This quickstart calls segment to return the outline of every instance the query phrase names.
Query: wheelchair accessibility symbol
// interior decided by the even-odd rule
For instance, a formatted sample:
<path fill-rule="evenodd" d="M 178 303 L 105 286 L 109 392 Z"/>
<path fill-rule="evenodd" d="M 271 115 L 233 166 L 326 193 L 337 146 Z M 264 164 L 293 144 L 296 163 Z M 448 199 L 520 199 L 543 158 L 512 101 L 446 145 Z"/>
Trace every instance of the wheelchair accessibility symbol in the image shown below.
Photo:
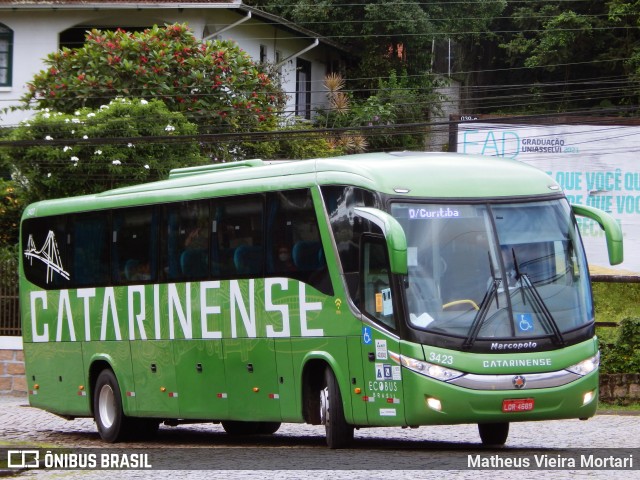
<path fill-rule="evenodd" d="M 524 332 L 531 331 L 534 329 L 533 319 L 531 314 L 518 314 L 518 328 L 520 332 Z"/>
<path fill-rule="evenodd" d="M 362 330 L 362 334 L 363 344 L 367 345 L 371 344 L 373 340 L 372 335 L 371 328 L 366 326 L 364 326 Z"/>

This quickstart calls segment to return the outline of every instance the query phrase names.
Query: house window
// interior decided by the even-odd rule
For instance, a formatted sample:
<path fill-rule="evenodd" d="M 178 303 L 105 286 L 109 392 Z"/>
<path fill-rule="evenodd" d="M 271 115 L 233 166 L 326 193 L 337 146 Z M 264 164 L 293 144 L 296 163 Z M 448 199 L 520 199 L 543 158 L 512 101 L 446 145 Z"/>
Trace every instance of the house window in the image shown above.
<path fill-rule="evenodd" d="M 311 119 L 311 62 L 297 58 L 296 91 L 296 115 L 307 119 Z"/>
<path fill-rule="evenodd" d="M 267 46 L 261 44 L 260 47 L 259 53 L 259 57 L 260 63 L 264 63 L 268 61 Z"/>
<path fill-rule="evenodd" d="M 11 86 L 12 82 L 12 60 L 13 38 L 13 31 L 4 25 L 0 24 L 0 86 Z"/>

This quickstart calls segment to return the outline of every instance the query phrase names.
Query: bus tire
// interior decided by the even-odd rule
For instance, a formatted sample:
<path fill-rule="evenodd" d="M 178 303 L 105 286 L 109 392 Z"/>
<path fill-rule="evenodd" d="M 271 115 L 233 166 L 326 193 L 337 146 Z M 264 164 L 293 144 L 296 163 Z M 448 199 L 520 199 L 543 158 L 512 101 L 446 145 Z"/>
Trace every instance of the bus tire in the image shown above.
<path fill-rule="evenodd" d="M 127 418 L 123 413 L 121 392 L 116 377 L 112 370 L 105 369 L 100 372 L 96 381 L 93 400 L 94 410 L 94 419 L 101 438 L 106 442 L 113 443 L 123 440 L 128 435 L 128 425 Z"/>
<path fill-rule="evenodd" d="M 509 425 L 508 421 L 503 423 L 494 423 L 478 424 L 479 433 L 483 445 L 490 446 L 497 446 L 505 444 L 509 433 Z"/>
<path fill-rule="evenodd" d="M 323 385 L 320 391 L 320 414 L 321 422 L 325 427 L 327 446 L 332 449 L 338 449 L 346 447 L 352 442 L 354 433 L 354 427 L 346 422 L 344 412 L 341 396 L 338 384 L 332 369 L 328 367 L 325 369 Z"/>

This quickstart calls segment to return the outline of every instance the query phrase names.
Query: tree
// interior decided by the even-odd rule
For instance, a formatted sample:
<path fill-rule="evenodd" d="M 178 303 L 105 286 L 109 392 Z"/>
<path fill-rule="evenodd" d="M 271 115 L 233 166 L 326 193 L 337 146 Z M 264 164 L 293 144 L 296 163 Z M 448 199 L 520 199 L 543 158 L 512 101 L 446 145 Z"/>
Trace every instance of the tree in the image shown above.
<path fill-rule="evenodd" d="M 155 26 L 142 32 L 129 33 L 122 30 L 108 31 L 93 30 L 87 33 L 84 46 L 77 49 L 65 48 L 49 55 L 44 61 L 47 67 L 36 75 L 27 85 L 29 92 L 21 98 L 25 108 L 49 109 L 69 114 L 82 107 L 96 108 L 116 97 L 156 98 L 161 100 L 173 111 L 183 112 L 199 125 L 217 127 L 225 131 L 248 131 L 276 114 L 282 100 L 281 93 L 262 66 L 257 64 L 233 42 L 220 40 L 203 42 L 197 40 L 186 25 L 176 24 L 163 27 Z"/>
<path fill-rule="evenodd" d="M 169 141 L 165 139 L 150 141 L 150 137 L 154 138 L 197 134 L 197 126 L 187 121 L 182 113 L 172 112 L 159 100 L 127 99 L 118 98 L 97 108 L 83 108 L 72 113 L 53 112 L 48 109 L 38 111 L 33 118 L 17 127 L 8 138 L 15 146 L 7 150 L 5 162 L 10 162 L 14 170 L 14 177 L 20 181 L 29 201 L 99 192 L 117 187 L 166 178 L 170 169 L 180 167 L 204 164 L 207 160 L 201 155 L 199 144 L 194 140 Z M 28 144 L 20 147 L 20 142 Z"/>
<path fill-rule="evenodd" d="M 494 87 L 499 97 L 493 102 L 493 111 L 526 112 L 562 111 L 636 103 L 637 84 L 627 82 L 634 71 L 633 56 L 640 39 L 638 32 L 638 2 L 585 0 L 556 2 L 532 1 L 524 3 L 511 2 L 503 18 L 493 24 L 495 44 L 501 51 L 496 52 L 494 57 L 477 66 L 476 70 L 490 68 L 493 72 L 478 80 L 485 85 Z M 488 96 L 496 95 L 492 89 Z"/>

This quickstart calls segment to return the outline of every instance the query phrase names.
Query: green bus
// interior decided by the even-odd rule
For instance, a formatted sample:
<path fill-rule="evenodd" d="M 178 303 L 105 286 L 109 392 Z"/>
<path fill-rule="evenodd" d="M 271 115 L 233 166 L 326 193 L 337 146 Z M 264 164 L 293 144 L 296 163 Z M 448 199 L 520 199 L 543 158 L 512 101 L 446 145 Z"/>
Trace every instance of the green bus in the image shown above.
<path fill-rule="evenodd" d="M 99 194 L 34 203 L 25 210 L 21 226 L 20 294 L 25 358 L 30 404 L 67 418 L 93 417 L 102 440 L 109 442 L 156 433 L 160 423 L 217 422 L 230 434 L 273 434 L 284 421 L 324 425 L 329 448 L 346 447 L 359 427 L 476 423 L 483 444 L 505 444 L 510 422 L 592 417 L 597 408 L 599 355 L 589 274 L 576 218 L 602 226 L 611 264 L 622 262 L 622 231 L 607 213 L 585 206 L 571 206 L 558 185 L 546 173 L 514 160 L 443 153 L 401 152 L 272 163 L 254 160 L 172 170 L 167 180 L 112 190 Z"/>

